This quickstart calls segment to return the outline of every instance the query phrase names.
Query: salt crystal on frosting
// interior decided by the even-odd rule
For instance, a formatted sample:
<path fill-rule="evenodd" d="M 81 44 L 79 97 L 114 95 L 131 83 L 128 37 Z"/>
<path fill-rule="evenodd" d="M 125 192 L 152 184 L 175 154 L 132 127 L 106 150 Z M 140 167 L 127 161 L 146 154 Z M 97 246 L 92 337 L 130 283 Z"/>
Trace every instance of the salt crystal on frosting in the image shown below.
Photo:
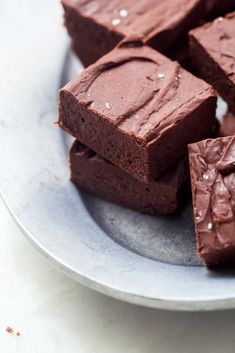
<path fill-rule="evenodd" d="M 112 20 L 112 25 L 117 26 L 119 23 L 120 25 L 121 20 L 118 18 Z"/>
<path fill-rule="evenodd" d="M 217 17 L 219 18 L 215 19 L 215 22 L 221 22 L 225 19 L 222 17 Z"/>
<path fill-rule="evenodd" d="M 211 230 L 213 226 L 211 222 L 209 223 L 208 224 L 208 230 Z"/>
<path fill-rule="evenodd" d="M 208 180 L 209 179 L 209 175 L 207 174 L 203 174 L 203 178 L 204 180 Z"/>
<path fill-rule="evenodd" d="M 196 219 L 199 220 L 201 218 L 202 214 L 202 212 L 200 210 L 197 214 Z"/>
<path fill-rule="evenodd" d="M 128 15 L 128 11 L 125 9 L 121 9 L 120 12 L 119 12 L 121 17 L 126 17 Z"/>

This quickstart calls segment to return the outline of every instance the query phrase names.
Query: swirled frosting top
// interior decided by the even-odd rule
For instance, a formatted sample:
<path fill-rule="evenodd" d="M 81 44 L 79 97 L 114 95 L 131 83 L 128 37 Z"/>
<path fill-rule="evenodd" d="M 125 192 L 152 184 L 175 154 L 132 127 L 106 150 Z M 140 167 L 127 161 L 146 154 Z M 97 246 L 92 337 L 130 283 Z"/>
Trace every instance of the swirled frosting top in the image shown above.
<path fill-rule="evenodd" d="M 190 169 L 191 175 L 194 204 L 195 222 L 199 244 L 199 251 L 203 254 L 207 254 L 212 248 L 215 249 L 225 248 L 230 245 L 235 245 L 235 153 L 235 136 L 206 140 L 190 145 L 189 146 Z"/>

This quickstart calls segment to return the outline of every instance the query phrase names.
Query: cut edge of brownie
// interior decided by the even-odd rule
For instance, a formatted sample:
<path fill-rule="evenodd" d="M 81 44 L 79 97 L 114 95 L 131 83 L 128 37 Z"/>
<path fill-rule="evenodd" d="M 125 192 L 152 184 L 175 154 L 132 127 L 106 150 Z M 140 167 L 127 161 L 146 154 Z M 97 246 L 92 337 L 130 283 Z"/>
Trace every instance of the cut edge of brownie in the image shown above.
<path fill-rule="evenodd" d="M 87 110 L 85 106 L 79 104 L 79 114 L 72 114 L 68 119 L 68 108 L 67 111 L 67 119 L 63 118 L 65 114 L 63 104 L 59 105 L 60 116 L 59 123 L 60 127 L 105 158 L 120 168 L 143 182 L 148 182 L 155 179 L 165 171 L 169 167 L 182 157 L 187 149 L 187 144 L 207 137 L 211 137 L 215 135 L 218 124 L 215 118 L 216 97 L 208 94 L 208 98 L 199 103 L 195 108 L 193 113 L 189 114 L 189 118 L 184 119 L 179 121 L 175 126 L 174 133 L 170 129 L 166 129 L 162 133 L 160 138 L 153 139 L 145 143 L 140 142 L 134 135 L 130 135 L 119 129 L 107 120 L 105 120 L 96 112 L 90 111 L 87 115 Z M 178 129 L 183 136 L 183 133 L 187 135 L 192 131 L 193 137 L 189 140 L 177 139 L 177 145 L 171 143 Z M 68 92 L 66 94 L 66 101 L 69 96 L 70 102 L 69 106 L 74 105 L 74 109 L 78 108 L 77 102 L 73 95 Z M 199 131 L 201 132 L 195 135 L 195 124 L 201 125 L 205 128 Z M 159 150 L 159 145 L 164 145 L 164 153 Z M 62 91 L 60 97 L 60 102 L 62 102 L 64 93 Z M 125 151 L 122 149 L 123 143 L 126 146 Z M 105 146 L 101 143 L 104 139 L 106 141 Z M 94 129 L 98 131 L 94 138 Z M 79 135 L 76 131 L 79 125 Z M 95 145 L 100 147 L 96 150 Z M 165 159 L 168 162 L 166 167 Z M 122 154 L 126 152 L 126 157 Z M 98 124 L 99 129 L 95 128 Z M 138 158 L 141 154 L 142 159 Z M 69 119 L 69 125 L 66 124 Z M 93 139 L 97 139 L 96 143 Z M 178 152 L 182 149 L 182 153 Z"/>
<path fill-rule="evenodd" d="M 188 176 L 187 160 L 184 158 L 175 166 L 165 173 L 162 177 L 155 181 L 147 184 L 142 183 L 126 173 L 76 140 L 75 140 L 70 150 L 70 159 L 71 181 L 79 188 L 94 194 L 107 200 L 143 213 L 157 215 L 166 215 L 174 212 L 180 203 L 182 196 L 182 191 L 186 183 Z"/>

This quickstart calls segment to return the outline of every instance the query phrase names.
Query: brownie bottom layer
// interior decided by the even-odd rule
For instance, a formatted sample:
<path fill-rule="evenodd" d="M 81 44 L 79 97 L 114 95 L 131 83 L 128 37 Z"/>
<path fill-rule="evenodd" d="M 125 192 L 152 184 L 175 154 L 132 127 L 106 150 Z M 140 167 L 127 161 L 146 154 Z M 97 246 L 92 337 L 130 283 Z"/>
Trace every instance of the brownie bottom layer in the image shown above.
<path fill-rule="evenodd" d="M 81 188 L 93 193 L 101 197 L 118 204 L 137 211 L 148 214 L 162 215 L 174 212 L 179 204 L 180 197 L 182 193 L 182 189 L 187 177 L 187 163 L 185 159 L 181 161 L 178 165 L 171 169 L 157 180 L 146 184 L 141 182 L 129 175 L 77 141 L 75 141 L 70 151 L 70 158 L 71 178 L 72 182 Z"/>

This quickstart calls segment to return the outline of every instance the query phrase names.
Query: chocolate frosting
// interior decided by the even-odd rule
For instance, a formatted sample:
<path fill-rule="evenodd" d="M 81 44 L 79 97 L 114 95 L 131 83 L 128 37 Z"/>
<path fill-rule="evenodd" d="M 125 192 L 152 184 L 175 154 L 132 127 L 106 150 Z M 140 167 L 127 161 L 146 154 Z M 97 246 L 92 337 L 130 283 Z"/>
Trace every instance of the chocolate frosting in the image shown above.
<path fill-rule="evenodd" d="M 93 0 L 89 1 L 85 0 L 63 0 L 63 2 L 69 6 L 73 5 L 76 10 L 80 12 L 82 16 L 93 18 L 96 22 L 106 26 L 120 33 L 124 36 L 136 34 L 143 35 L 146 41 L 157 33 L 172 29 L 176 27 L 182 23 L 190 12 L 195 8 L 199 6 L 206 10 L 206 6 L 204 6 L 205 0 L 175 0 L 170 2 L 159 0 L 140 0 L 136 1 L 130 0 Z"/>
<path fill-rule="evenodd" d="M 235 218 L 234 220 L 235 207 L 235 137 L 226 137 L 213 140 L 205 140 L 195 144 L 189 145 L 190 170 L 191 174 L 195 220 L 195 225 L 197 233 L 198 245 L 199 252 L 203 255 L 210 253 L 212 251 L 227 247 L 235 244 Z"/>
<path fill-rule="evenodd" d="M 191 31 L 192 35 L 195 37 L 202 47 L 205 47 L 211 58 L 222 68 L 233 83 L 235 83 L 235 11 L 225 17 L 220 17 L 210 23 Z"/>
<path fill-rule="evenodd" d="M 136 135 L 141 141 L 146 143 L 150 142 L 158 136 L 164 131 L 171 128 L 202 102 L 213 94 L 211 88 L 208 84 L 192 75 L 180 67 L 178 63 L 171 61 L 159 53 L 146 46 L 143 46 L 140 40 L 131 38 L 124 42 L 117 48 L 99 60 L 96 64 L 92 65 L 81 74 L 80 79 L 75 79 L 62 89 L 71 93 L 76 97 L 78 101 L 97 113 L 101 116 L 104 116 L 126 133 Z"/>

